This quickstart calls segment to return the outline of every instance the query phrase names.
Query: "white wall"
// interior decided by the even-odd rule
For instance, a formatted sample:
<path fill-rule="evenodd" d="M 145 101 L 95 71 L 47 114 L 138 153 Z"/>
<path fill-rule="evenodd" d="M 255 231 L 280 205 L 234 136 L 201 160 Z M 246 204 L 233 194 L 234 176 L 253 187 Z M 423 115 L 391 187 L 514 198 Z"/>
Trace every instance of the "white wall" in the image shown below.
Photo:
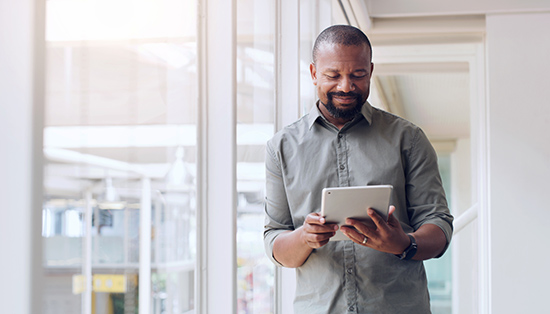
<path fill-rule="evenodd" d="M 488 15 L 487 20 L 488 90 L 490 188 L 490 222 L 492 286 L 491 303 L 493 313 L 540 313 L 548 310 L 548 286 L 550 282 L 550 251 L 548 225 L 550 221 L 549 197 L 550 179 L 550 89 L 549 77 L 550 69 L 550 38 L 546 33 L 550 26 L 550 13 Z"/>
<path fill-rule="evenodd" d="M 35 83 L 36 72 L 34 51 L 41 51 L 35 47 L 35 23 L 40 23 L 41 19 L 35 19 L 35 0 L 23 0 L 21 1 L 0 1 L 0 8 L 0 205 L 0 277 L 2 281 L 0 288 L 0 311 L 4 313 L 24 314 L 37 313 L 41 300 L 38 288 L 41 257 L 40 244 L 40 235 L 41 219 L 41 204 L 42 166 L 40 162 L 41 158 L 34 153 L 37 149 L 41 153 L 41 135 L 42 129 L 41 114 L 33 111 L 36 100 L 41 99 L 40 92 Z"/>

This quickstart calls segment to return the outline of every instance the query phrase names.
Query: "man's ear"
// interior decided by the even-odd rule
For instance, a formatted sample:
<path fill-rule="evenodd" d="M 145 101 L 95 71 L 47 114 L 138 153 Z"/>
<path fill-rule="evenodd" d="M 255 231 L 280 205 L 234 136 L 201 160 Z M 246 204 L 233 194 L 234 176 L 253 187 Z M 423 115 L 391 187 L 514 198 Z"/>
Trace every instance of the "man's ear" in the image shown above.
<path fill-rule="evenodd" d="M 317 77 L 316 68 L 314 64 L 315 63 L 310 63 L 310 72 L 313 84 L 316 86 L 317 84 Z"/>
<path fill-rule="evenodd" d="M 371 62 L 370 69 L 370 76 L 371 78 L 373 73 L 374 67 L 374 63 Z"/>

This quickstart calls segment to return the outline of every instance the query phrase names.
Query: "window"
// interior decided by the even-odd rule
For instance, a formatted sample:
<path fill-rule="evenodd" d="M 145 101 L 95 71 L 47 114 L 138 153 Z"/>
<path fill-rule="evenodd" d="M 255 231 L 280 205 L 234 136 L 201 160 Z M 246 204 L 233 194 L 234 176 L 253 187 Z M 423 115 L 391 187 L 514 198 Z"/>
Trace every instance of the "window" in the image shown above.
<path fill-rule="evenodd" d="M 237 156 L 237 191 L 238 195 L 237 216 L 237 281 L 238 313 L 274 313 L 275 266 L 265 256 L 263 240 L 265 185 L 265 144 L 274 133 L 275 95 L 275 57 L 274 53 L 275 1 L 260 2 L 251 0 L 238 0 L 237 5 Z"/>
<path fill-rule="evenodd" d="M 44 313 L 126 313 L 130 312 L 167 313 L 189 313 L 195 309 L 195 260 L 197 248 L 196 225 L 196 182 L 197 86 L 196 1 L 183 0 L 141 1 L 75 1 L 47 0 L 47 48 L 46 101 L 44 141 L 45 163 L 43 222 L 45 281 Z"/>

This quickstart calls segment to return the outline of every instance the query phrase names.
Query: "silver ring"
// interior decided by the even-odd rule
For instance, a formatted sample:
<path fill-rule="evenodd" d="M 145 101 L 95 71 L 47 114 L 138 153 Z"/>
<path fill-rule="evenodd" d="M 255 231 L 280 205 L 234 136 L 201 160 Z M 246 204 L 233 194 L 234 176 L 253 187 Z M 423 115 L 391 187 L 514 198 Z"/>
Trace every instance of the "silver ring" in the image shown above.
<path fill-rule="evenodd" d="M 366 244 L 368 239 L 365 235 L 363 242 L 362 240 L 362 244 Z"/>

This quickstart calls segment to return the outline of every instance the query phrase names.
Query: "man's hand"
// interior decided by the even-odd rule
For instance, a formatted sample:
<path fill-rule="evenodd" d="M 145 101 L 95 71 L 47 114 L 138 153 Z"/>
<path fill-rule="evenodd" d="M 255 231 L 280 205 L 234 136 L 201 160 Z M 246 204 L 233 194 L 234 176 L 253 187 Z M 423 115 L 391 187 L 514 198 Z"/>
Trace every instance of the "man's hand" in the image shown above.
<path fill-rule="evenodd" d="M 323 246 L 327 244 L 330 238 L 334 236 L 336 231 L 338 230 L 338 224 L 326 224 L 326 220 L 318 213 L 312 213 L 307 216 L 303 225 L 301 229 L 301 238 L 309 247 L 314 248 L 318 248 Z"/>
<path fill-rule="evenodd" d="M 403 230 L 398 220 L 393 215 L 395 208 L 394 206 L 390 206 L 387 222 L 372 209 L 368 208 L 367 213 L 371 218 L 374 223 L 374 226 L 370 226 L 358 220 L 348 218 L 345 223 L 351 227 L 342 226 L 341 231 L 354 242 L 362 245 L 370 247 L 379 251 L 394 254 L 400 254 L 410 245 L 410 240 L 407 235 Z M 367 237 L 366 243 L 365 241 L 365 237 Z"/>
<path fill-rule="evenodd" d="M 339 229 L 337 224 L 326 224 L 325 218 L 318 213 L 311 213 L 306 218 L 302 226 L 295 230 L 282 233 L 276 238 L 273 247 L 273 257 L 280 263 L 286 267 L 299 267 L 305 262 L 313 250 L 327 244 L 330 238 L 335 235 L 335 231 Z"/>
<path fill-rule="evenodd" d="M 399 222 L 393 215 L 396 207 L 390 206 L 387 222 L 372 209 L 368 209 L 368 214 L 374 222 L 374 226 L 370 226 L 360 221 L 352 219 L 347 219 L 346 224 L 352 227 L 342 227 L 341 231 L 353 241 L 358 244 L 373 248 L 379 251 L 394 254 L 401 254 L 410 244 L 410 240 L 403 230 Z M 436 225 L 427 223 L 423 225 L 412 234 L 417 242 L 418 249 L 413 258 L 415 260 L 425 260 L 439 256 L 447 244 L 445 235 L 440 227 Z"/>

